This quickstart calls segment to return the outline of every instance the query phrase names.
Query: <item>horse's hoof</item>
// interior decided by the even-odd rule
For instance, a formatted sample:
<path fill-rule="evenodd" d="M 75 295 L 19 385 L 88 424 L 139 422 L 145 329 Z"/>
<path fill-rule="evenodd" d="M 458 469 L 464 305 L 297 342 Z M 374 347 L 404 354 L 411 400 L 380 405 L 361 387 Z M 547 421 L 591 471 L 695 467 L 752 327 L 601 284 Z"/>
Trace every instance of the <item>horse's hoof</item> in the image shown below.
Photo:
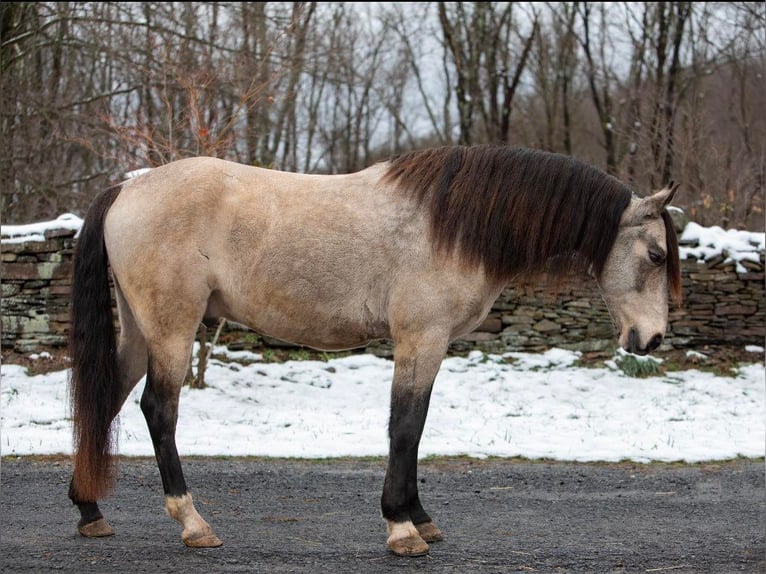
<path fill-rule="evenodd" d="M 425 542 L 429 543 L 441 541 L 444 539 L 443 532 L 431 521 L 415 525 L 420 536 Z"/>
<path fill-rule="evenodd" d="M 108 524 L 104 518 L 100 518 L 95 521 L 84 524 L 78 524 L 78 531 L 82 536 L 89 537 L 105 537 L 114 535 L 115 533 L 114 529 Z"/>
<path fill-rule="evenodd" d="M 402 556 L 413 557 L 427 555 L 429 552 L 429 545 L 419 536 L 410 536 L 408 537 L 394 540 L 388 539 L 387 546 L 395 555 Z"/>
<path fill-rule="evenodd" d="M 183 538 L 183 542 L 187 547 L 200 548 L 210 548 L 222 546 L 223 542 L 213 533 L 207 533 L 209 534 L 204 534 L 194 537 Z"/>
<path fill-rule="evenodd" d="M 423 539 L 414 525 L 409 520 L 404 522 L 395 522 L 389 520 L 387 529 L 388 533 L 387 546 L 394 554 L 401 556 L 420 556 L 428 554 L 429 550 L 429 546 Z"/>

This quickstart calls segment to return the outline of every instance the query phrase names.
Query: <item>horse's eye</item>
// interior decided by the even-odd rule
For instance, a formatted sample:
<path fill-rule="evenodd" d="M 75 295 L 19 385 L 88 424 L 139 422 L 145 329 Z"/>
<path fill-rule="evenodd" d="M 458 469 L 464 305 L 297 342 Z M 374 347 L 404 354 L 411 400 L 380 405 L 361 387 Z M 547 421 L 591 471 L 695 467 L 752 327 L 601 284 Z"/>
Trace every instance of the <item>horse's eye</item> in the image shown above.
<path fill-rule="evenodd" d="M 649 257 L 652 263 L 656 265 L 660 265 L 664 263 L 666 258 L 665 254 L 658 252 L 653 251 L 649 251 Z"/>

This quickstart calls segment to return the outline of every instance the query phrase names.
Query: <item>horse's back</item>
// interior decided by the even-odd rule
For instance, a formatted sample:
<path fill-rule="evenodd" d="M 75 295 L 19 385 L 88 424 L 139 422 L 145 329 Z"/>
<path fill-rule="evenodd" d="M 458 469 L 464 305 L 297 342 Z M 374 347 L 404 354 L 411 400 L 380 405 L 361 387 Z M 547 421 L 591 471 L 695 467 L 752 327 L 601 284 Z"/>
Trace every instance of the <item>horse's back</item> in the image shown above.
<path fill-rule="evenodd" d="M 370 209 L 370 193 L 365 189 L 375 185 L 375 180 L 358 174 L 343 176 L 323 176 L 296 174 L 247 166 L 214 158 L 202 157 L 181 160 L 156 168 L 136 179 L 127 181 L 107 216 L 105 234 L 112 262 L 123 253 L 142 253 L 153 250 L 156 258 L 170 260 L 196 248 L 209 248 L 220 256 L 225 252 L 250 259 L 264 241 L 298 241 L 302 238 L 295 231 L 305 230 L 307 224 L 319 234 L 342 225 L 351 226 L 356 237 L 365 240 L 366 230 L 358 213 Z"/>

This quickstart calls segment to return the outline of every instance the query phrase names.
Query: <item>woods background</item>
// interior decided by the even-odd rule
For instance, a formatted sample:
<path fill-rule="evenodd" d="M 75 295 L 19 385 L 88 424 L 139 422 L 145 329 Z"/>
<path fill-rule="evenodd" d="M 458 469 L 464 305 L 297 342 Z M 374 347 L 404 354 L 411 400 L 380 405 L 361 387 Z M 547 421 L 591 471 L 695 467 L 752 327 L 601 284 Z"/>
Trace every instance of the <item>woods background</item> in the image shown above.
<path fill-rule="evenodd" d="M 68 211 L 81 215 L 96 193 L 132 169 L 155 166 L 188 156 L 211 155 L 248 164 L 301 172 L 336 173 L 355 171 L 398 152 L 433 145 L 503 142 L 569 154 L 599 166 L 646 193 L 672 179 L 683 184 L 674 202 L 700 224 L 763 231 L 766 124 L 766 8 L 763 2 L 509 2 L 294 2 L 3 2 L 0 6 L 0 182 L 3 224 L 48 220 Z"/>

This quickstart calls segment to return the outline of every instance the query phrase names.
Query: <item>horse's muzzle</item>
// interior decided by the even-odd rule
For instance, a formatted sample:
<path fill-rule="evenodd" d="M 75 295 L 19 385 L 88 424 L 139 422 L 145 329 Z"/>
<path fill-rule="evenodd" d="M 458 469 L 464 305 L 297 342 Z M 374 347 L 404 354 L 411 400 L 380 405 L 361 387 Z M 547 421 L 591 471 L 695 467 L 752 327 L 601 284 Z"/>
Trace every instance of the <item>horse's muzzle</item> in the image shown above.
<path fill-rule="evenodd" d="M 659 347 L 664 337 L 660 334 L 654 335 L 648 343 L 647 346 L 642 348 L 640 345 L 639 336 L 636 330 L 632 328 L 629 333 L 628 339 L 628 343 L 625 350 L 632 354 L 641 355 L 646 355 Z"/>

